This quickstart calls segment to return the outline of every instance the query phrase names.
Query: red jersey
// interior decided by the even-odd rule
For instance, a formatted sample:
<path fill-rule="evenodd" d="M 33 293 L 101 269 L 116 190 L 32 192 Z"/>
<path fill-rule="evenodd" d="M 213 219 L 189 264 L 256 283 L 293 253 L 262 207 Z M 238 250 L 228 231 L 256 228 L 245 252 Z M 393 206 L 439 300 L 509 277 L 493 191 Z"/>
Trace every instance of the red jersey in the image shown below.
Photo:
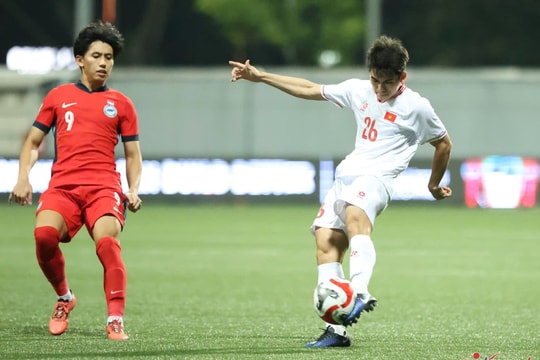
<path fill-rule="evenodd" d="M 115 149 L 120 137 L 122 142 L 133 141 L 138 141 L 138 121 L 136 111 L 131 100 L 118 91 L 104 87 L 98 91 L 90 91 L 79 81 L 78 83 L 61 85 L 53 89 L 46 95 L 33 125 L 46 133 L 51 130 L 55 139 L 55 155 L 49 187 L 55 187 L 69 185 L 102 185 L 119 186 L 121 181 L 120 175 L 116 170 Z"/>

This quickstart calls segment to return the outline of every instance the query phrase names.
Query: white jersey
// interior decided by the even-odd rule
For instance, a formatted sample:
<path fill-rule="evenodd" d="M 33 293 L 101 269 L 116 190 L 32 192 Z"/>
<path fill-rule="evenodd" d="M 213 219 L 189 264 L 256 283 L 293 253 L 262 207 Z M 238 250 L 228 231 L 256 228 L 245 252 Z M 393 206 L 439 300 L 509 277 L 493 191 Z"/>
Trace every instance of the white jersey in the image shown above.
<path fill-rule="evenodd" d="M 403 85 L 398 91 L 399 95 L 383 103 L 379 102 L 369 80 L 350 79 L 336 85 L 322 85 L 321 90 L 321 96 L 342 108 L 349 108 L 353 111 L 357 125 L 357 132 L 354 150 L 340 163 L 336 170 L 336 177 L 367 175 L 376 176 L 383 180 L 391 192 L 393 179 L 406 169 L 411 159 L 414 155 L 419 145 L 439 139 L 446 135 L 446 129 L 434 111 L 428 100 Z"/>

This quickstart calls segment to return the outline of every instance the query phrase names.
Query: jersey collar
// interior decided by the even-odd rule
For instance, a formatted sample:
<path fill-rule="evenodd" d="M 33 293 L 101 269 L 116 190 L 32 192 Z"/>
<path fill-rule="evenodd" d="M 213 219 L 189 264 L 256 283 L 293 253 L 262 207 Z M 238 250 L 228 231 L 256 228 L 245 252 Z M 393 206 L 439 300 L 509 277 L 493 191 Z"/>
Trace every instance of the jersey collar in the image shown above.
<path fill-rule="evenodd" d="M 84 91 L 89 93 L 96 92 L 102 92 L 108 90 L 108 89 L 107 85 L 104 85 L 96 90 L 93 91 L 89 90 L 80 80 L 74 85 L 80 89 Z"/>

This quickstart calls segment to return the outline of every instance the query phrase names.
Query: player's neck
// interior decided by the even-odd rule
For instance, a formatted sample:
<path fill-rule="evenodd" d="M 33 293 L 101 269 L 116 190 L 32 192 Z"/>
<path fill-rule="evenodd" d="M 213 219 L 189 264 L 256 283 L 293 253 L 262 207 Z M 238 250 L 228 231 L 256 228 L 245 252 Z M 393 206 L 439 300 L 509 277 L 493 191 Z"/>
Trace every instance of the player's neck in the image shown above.
<path fill-rule="evenodd" d="M 94 81 L 94 82 L 87 81 L 89 80 L 83 77 L 80 80 L 81 84 L 85 86 L 90 92 L 98 91 L 102 91 L 105 86 L 105 83 L 100 81 L 98 82 Z"/>

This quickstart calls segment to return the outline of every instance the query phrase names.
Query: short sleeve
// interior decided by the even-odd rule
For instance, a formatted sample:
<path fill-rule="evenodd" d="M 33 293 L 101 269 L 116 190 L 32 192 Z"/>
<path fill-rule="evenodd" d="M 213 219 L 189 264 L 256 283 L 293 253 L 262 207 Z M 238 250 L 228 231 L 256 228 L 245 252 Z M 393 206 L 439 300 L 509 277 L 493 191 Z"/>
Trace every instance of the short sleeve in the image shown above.
<path fill-rule="evenodd" d="M 46 95 L 38 111 L 35 121 L 33 125 L 46 133 L 48 133 L 54 124 L 56 120 L 56 111 L 55 90 L 53 89 Z"/>
<path fill-rule="evenodd" d="M 132 100 L 125 96 L 124 109 L 120 123 L 120 132 L 121 138 L 123 142 L 131 141 L 135 141 L 139 140 L 139 133 L 138 118 L 136 110 Z"/>
<path fill-rule="evenodd" d="M 421 125 L 419 135 L 420 144 L 424 144 L 430 142 L 443 138 L 447 134 L 447 130 L 437 114 L 435 112 L 432 106 L 428 100 L 424 98 L 421 106 L 418 113 L 421 120 Z"/>
<path fill-rule="evenodd" d="M 348 79 L 338 84 L 326 85 L 321 86 L 321 95 L 327 100 L 342 108 L 351 108 L 353 103 L 353 93 L 357 96 L 365 96 L 365 81 L 358 79 Z"/>

